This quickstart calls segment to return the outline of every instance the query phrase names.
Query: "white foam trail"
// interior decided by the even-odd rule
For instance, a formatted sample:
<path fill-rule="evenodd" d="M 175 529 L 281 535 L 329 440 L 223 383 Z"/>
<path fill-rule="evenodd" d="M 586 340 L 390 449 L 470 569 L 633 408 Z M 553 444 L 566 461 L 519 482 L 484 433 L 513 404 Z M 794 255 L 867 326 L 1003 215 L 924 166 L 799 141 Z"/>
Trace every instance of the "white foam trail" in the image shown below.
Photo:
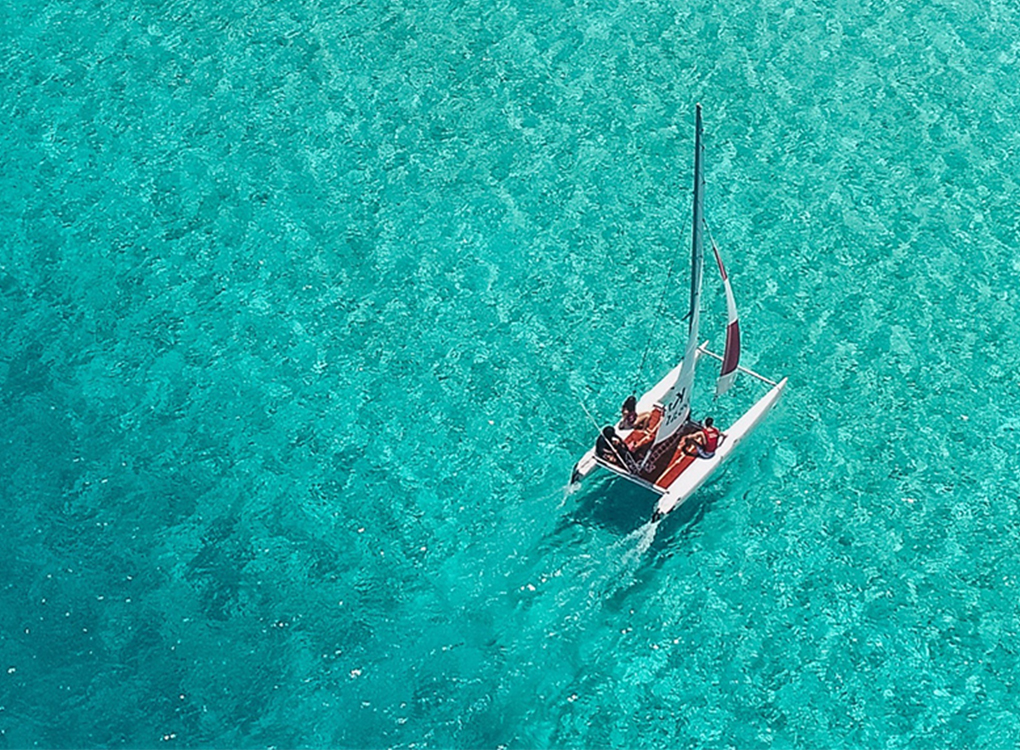
<path fill-rule="evenodd" d="M 576 482 L 572 483 L 568 483 L 563 489 L 561 501 L 557 509 L 562 509 L 572 495 L 577 493 L 582 488 L 581 482 Z"/>
<path fill-rule="evenodd" d="M 658 521 L 649 521 L 625 537 L 625 541 L 629 541 L 636 540 L 637 543 L 635 547 L 624 555 L 624 561 L 629 562 L 638 558 L 648 550 L 654 540 L 657 531 Z"/>

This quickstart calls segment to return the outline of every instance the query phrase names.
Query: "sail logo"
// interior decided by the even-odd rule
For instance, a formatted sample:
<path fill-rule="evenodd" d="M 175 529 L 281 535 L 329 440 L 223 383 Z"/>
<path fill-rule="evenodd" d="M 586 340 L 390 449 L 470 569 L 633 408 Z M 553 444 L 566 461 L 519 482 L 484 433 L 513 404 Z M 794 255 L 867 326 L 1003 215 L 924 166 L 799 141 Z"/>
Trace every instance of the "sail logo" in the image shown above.
<path fill-rule="evenodd" d="M 681 388 L 676 395 L 672 402 L 667 406 L 665 410 L 667 417 L 672 416 L 675 410 L 683 404 L 685 394 L 687 389 Z"/>
<path fill-rule="evenodd" d="M 686 388 L 681 388 L 670 402 L 663 406 L 663 420 L 659 430 L 659 434 L 664 437 L 672 434 L 674 426 L 686 417 L 686 411 L 687 403 L 685 398 L 686 394 Z"/>

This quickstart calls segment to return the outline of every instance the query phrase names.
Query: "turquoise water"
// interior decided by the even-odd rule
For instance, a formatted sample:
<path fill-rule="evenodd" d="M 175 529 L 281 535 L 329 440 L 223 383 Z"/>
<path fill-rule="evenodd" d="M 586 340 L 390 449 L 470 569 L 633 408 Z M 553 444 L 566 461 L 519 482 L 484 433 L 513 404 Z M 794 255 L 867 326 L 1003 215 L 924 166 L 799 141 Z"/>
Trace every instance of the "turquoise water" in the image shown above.
<path fill-rule="evenodd" d="M 893 747 L 1009 747 L 1020 743 L 1020 507 L 1019 148 L 1020 12 L 1007 2 L 957 3 L 400 2 L 14 2 L 1 8 L 0 415 L 2 494 L 0 576 L 0 747 Z M 565 480 L 595 432 L 580 404 L 607 420 L 631 388 L 651 385 L 680 357 L 695 101 L 705 106 L 708 221 L 728 262 L 742 314 L 747 365 L 791 381 L 783 402 L 715 480 L 653 530 L 650 495 L 602 475 L 571 491 Z M 726 309 L 710 265 L 703 328 L 719 347 Z M 726 404 L 712 405 L 707 372 L 699 403 L 726 417 L 756 394 L 746 381 Z M 674 257 L 676 276 L 656 313 Z"/>

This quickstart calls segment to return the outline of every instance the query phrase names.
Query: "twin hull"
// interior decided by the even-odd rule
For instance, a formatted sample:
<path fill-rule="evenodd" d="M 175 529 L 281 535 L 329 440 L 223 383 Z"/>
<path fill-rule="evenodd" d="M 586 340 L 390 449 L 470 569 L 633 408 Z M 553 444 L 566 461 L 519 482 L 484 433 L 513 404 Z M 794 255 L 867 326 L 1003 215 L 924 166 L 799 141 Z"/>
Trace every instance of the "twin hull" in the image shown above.
<path fill-rule="evenodd" d="M 660 495 L 655 512 L 656 518 L 664 515 L 680 505 L 698 489 L 767 415 L 779 399 L 788 380 L 784 378 L 776 384 L 730 427 L 724 431 L 725 439 L 719 446 L 711 459 L 696 459 L 667 487 L 661 487 L 633 475 L 613 464 L 603 461 L 596 457 L 594 449 L 590 449 L 576 464 L 571 481 L 579 481 L 597 467 L 601 466 Z M 641 412 L 652 409 L 675 381 L 680 368 L 680 364 L 638 400 L 637 410 Z M 699 356 L 705 347 L 699 347 Z"/>

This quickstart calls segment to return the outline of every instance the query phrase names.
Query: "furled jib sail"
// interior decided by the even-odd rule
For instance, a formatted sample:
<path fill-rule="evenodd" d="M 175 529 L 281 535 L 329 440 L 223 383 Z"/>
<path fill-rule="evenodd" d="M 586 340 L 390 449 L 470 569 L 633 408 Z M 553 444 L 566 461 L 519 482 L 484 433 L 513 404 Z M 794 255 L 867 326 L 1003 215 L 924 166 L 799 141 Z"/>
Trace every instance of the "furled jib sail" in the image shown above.
<path fill-rule="evenodd" d="M 676 381 L 664 395 L 660 403 L 663 410 L 663 414 L 655 441 L 656 445 L 672 436 L 687 420 L 690 414 L 690 398 L 693 385 L 698 342 L 700 301 L 703 263 L 704 199 L 703 150 L 701 106 L 697 105 L 696 109 L 694 190 L 690 303 L 687 317 L 689 322 L 688 337 L 683 361 Z"/>
<path fill-rule="evenodd" d="M 735 300 L 731 285 L 718 249 L 713 240 L 712 247 L 724 284 L 727 306 L 727 316 L 726 339 L 721 371 L 716 386 L 716 397 L 720 396 L 727 391 L 732 384 L 737 374 L 740 354 L 740 334 L 738 316 Z"/>

